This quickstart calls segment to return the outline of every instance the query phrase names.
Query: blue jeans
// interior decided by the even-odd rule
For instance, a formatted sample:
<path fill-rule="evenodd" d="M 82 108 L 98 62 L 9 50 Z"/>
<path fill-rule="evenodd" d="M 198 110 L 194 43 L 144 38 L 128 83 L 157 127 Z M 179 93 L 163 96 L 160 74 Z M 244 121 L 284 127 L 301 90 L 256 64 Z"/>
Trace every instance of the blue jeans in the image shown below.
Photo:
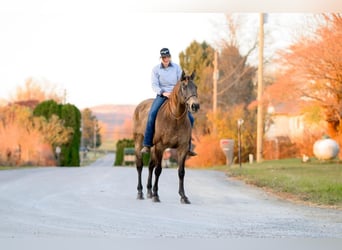
<path fill-rule="evenodd" d="M 155 128 L 155 122 L 157 114 L 159 110 L 159 109 L 162 105 L 167 99 L 167 97 L 157 95 L 152 104 L 149 113 L 146 128 L 144 137 L 143 146 L 149 146 L 149 147 L 153 146 L 153 139 Z M 191 125 L 193 128 L 194 118 L 190 112 L 188 112 L 188 115 Z"/>

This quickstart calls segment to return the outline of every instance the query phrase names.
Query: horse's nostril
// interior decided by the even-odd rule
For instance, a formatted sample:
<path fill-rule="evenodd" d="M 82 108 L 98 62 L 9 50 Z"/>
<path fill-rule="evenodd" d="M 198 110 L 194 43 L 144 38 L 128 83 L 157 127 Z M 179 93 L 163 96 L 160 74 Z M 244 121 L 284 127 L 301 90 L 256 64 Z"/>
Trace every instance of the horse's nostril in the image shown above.
<path fill-rule="evenodd" d="M 199 104 L 192 104 L 191 106 L 192 110 L 196 112 L 197 111 L 198 111 L 200 107 Z"/>

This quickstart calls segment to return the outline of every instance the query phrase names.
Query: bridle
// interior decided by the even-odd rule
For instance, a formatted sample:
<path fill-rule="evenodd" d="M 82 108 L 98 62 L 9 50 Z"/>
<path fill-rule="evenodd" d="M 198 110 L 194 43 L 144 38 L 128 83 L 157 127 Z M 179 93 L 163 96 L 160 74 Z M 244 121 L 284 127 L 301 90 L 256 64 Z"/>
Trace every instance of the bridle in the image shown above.
<path fill-rule="evenodd" d="M 187 103 L 189 99 L 193 97 L 197 97 L 197 94 L 192 94 L 186 97 L 183 92 L 183 88 L 181 88 L 181 93 L 183 98 L 185 99 L 184 102 L 186 106 L 186 108 L 185 108 L 183 113 L 179 116 L 176 116 L 172 111 L 170 107 L 169 110 L 170 108 L 170 112 L 175 119 L 178 120 L 184 117 L 188 110 L 188 108 L 189 104 Z M 189 81 L 188 78 L 187 80 Z"/>

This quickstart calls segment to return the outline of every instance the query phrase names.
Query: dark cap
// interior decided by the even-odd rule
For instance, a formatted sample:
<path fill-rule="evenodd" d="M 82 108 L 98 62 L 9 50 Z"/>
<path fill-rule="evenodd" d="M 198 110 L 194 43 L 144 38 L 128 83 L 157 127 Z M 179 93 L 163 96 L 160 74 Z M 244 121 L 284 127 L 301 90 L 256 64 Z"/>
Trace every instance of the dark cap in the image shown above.
<path fill-rule="evenodd" d="M 166 56 L 170 57 L 171 56 L 170 52 L 168 48 L 162 48 L 160 51 L 161 58 L 162 57 L 166 57 Z"/>

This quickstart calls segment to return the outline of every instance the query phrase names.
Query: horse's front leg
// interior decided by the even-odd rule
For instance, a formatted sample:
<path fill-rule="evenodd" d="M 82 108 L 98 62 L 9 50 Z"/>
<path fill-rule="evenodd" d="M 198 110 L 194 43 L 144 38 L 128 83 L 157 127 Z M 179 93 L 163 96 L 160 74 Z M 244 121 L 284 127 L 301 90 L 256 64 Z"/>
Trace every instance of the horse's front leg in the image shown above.
<path fill-rule="evenodd" d="M 180 158 L 178 170 L 179 182 L 179 194 L 181 197 L 180 201 L 184 204 L 189 204 L 191 203 L 188 198 L 185 194 L 184 188 L 184 184 L 185 168 L 185 163 L 186 155 L 185 155 Z"/>
<path fill-rule="evenodd" d="M 154 183 L 153 188 L 152 200 L 155 202 L 160 202 L 160 201 L 158 193 L 158 188 L 159 178 L 162 171 L 162 167 L 161 164 L 163 151 L 159 149 L 159 150 L 156 149 L 152 154 L 153 159 L 155 164 L 155 169 L 154 173 L 155 175 L 155 179 Z"/>
<path fill-rule="evenodd" d="M 153 193 L 152 198 L 154 202 L 160 202 L 159 196 L 158 193 L 158 184 L 160 175 L 162 171 L 162 169 L 161 164 L 157 164 L 155 168 L 155 179 L 153 187 Z"/>

